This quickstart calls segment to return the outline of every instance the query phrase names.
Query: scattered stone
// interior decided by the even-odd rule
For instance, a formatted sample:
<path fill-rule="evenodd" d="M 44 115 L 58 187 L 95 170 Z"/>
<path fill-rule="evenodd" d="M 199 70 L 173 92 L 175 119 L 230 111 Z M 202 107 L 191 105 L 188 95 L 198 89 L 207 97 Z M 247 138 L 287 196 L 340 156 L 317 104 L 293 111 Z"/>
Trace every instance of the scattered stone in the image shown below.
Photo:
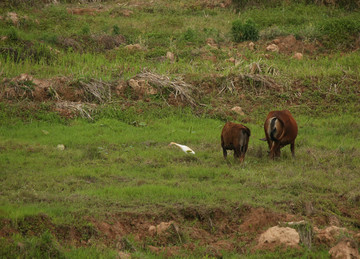
<path fill-rule="evenodd" d="M 212 38 L 208 38 L 206 41 L 207 45 L 214 48 L 218 48 L 218 44 L 216 44 L 215 40 Z"/>
<path fill-rule="evenodd" d="M 121 259 L 130 259 L 131 257 L 131 255 L 127 253 L 120 251 L 118 253 L 118 258 Z"/>
<path fill-rule="evenodd" d="M 169 51 L 166 53 L 166 57 L 169 61 L 170 60 L 171 63 L 174 63 L 175 61 L 175 57 L 173 53 Z"/>
<path fill-rule="evenodd" d="M 126 10 L 122 10 L 121 13 L 122 15 L 126 17 L 130 17 L 133 13 L 133 11 L 125 9 Z"/>
<path fill-rule="evenodd" d="M 18 16 L 17 13 L 13 12 L 8 12 L 7 14 L 7 18 L 16 26 L 17 24 L 18 26 L 19 18 Z"/>
<path fill-rule="evenodd" d="M 349 239 L 348 239 L 340 241 L 335 247 L 334 247 L 330 249 L 329 253 L 333 259 L 359 259 L 360 257 L 357 246 L 355 242 Z"/>
<path fill-rule="evenodd" d="M 275 44 L 271 44 L 267 46 L 266 49 L 268 51 L 275 52 L 279 52 L 279 47 Z"/>
<path fill-rule="evenodd" d="M 145 94 L 146 95 L 153 95 L 158 93 L 158 91 L 156 89 L 149 85 L 147 81 L 142 79 L 139 80 L 131 79 L 128 81 L 128 85 L 134 90 L 137 95 L 141 96 Z"/>
<path fill-rule="evenodd" d="M 155 235 L 156 233 L 156 227 L 154 226 L 150 226 L 148 231 L 150 231 L 148 232 L 152 235 Z"/>
<path fill-rule="evenodd" d="M 249 49 L 251 50 L 255 50 L 255 46 L 254 42 L 250 42 L 248 45 Z"/>
<path fill-rule="evenodd" d="M 11 78 L 11 82 L 18 82 L 29 81 L 33 81 L 33 77 L 31 75 L 27 74 L 20 74 L 19 76 L 15 77 L 12 79 Z"/>
<path fill-rule="evenodd" d="M 140 44 L 128 44 L 130 45 L 126 45 L 125 48 L 125 49 L 130 50 L 141 50 L 143 49 Z"/>
<path fill-rule="evenodd" d="M 236 106 L 234 107 L 230 110 L 242 116 L 246 115 L 245 114 L 242 110 L 242 108 L 238 106 Z"/>
<path fill-rule="evenodd" d="M 122 81 L 121 80 L 115 88 L 115 92 L 117 96 L 122 96 L 124 93 L 127 87 L 126 82 Z"/>
<path fill-rule="evenodd" d="M 148 249 L 153 253 L 158 253 L 160 250 L 160 248 L 154 246 L 148 245 Z"/>
<path fill-rule="evenodd" d="M 276 226 L 268 229 L 267 231 L 260 235 L 258 242 L 257 248 L 262 249 L 272 249 L 279 246 L 282 246 L 286 248 L 289 247 L 297 248 L 299 247 L 300 237 L 298 233 L 295 229 L 287 227 L 280 227 Z"/>
<path fill-rule="evenodd" d="M 226 61 L 230 63 L 234 63 L 235 65 L 235 60 L 236 62 L 235 58 L 231 57 L 230 58 L 226 60 Z"/>
<path fill-rule="evenodd" d="M 65 150 L 65 146 L 62 144 L 58 144 L 57 147 L 57 149 L 61 151 Z"/>
<path fill-rule="evenodd" d="M 179 232 L 179 229 L 177 225 L 174 221 L 170 221 L 168 222 L 162 222 L 155 227 L 156 226 L 150 226 L 149 228 L 149 232 L 152 236 L 153 235 L 156 233 L 158 235 L 160 235 L 166 232 L 172 227 L 174 227 L 175 231 L 178 232 Z"/>
<path fill-rule="evenodd" d="M 303 54 L 298 52 L 299 53 L 295 53 L 293 57 L 294 59 L 301 60 L 303 59 Z"/>
<path fill-rule="evenodd" d="M 275 39 L 273 40 L 273 44 L 274 44 L 278 45 L 281 41 L 280 39 Z"/>
<path fill-rule="evenodd" d="M 329 246 L 333 245 L 334 244 L 341 233 L 345 233 L 348 232 L 346 228 L 342 228 L 335 226 L 331 226 L 324 229 L 319 229 L 316 227 L 314 227 L 315 237 L 315 241 L 320 244 L 325 244 Z"/>

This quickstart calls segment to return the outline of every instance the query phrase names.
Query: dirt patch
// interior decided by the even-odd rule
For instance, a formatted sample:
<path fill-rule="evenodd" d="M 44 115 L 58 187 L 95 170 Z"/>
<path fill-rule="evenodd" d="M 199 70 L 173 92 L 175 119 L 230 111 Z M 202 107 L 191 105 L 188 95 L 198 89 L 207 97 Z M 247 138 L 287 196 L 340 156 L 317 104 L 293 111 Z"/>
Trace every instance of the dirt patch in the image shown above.
<path fill-rule="evenodd" d="M 58 47 L 67 50 L 72 50 L 82 52 L 90 51 L 93 52 L 102 52 L 116 48 L 121 45 L 126 44 L 126 40 L 124 36 L 120 35 L 109 35 L 106 34 L 102 35 L 77 35 L 70 37 L 63 37 L 58 39 L 57 44 Z"/>
<path fill-rule="evenodd" d="M 156 213 L 152 212 L 146 213 L 134 213 L 126 212 L 103 215 L 100 219 L 89 216 L 79 219 L 80 225 L 54 224 L 50 217 L 42 214 L 28 217 L 15 221 L 4 219 L 0 222 L 0 237 L 11 240 L 13 233 L 19 233 L 24 236 L 39 236 L 46 231 L 50 231 L 53 236 L 62 244 L 76 246 L 92 246 L 96 244 L 102 244 L 122 252 L 132 253 L 140 249 L 144 249 L 158 255 L 167 256 L 184 256 L 194 253 L 198 253 L 201 246 L 201 256 L 223 257 L 227 252 L 242 254 L 255 248 L 262 233 L 271 228 L 287 222 L 291 225 L 293 221 L 298 221 L 301 217 L 284 213 L 279 213 L 262 208 L 254 208 L 244 205 L 227 209 L 215 208 L 191 207 L 161 210 Z M 275 248 L 265 244 L 262 249 Z M 281 229 L 295 229 L 287 227 Z M 356 237 L 356 232 L 351 234 Z"/>
<path fill-rule="evenodd" d="M 289 36 L 284 36 L 274 39 L 271 43 L 276 45 L 279 49 L 279 52 L 285 54 L 289 55 L 293 55 L 295 53 L 301 53 L 311 55 L 313 55 L 316 51 L 321 45 L 317 42 L 313 43 L 308 43 L 301 40 L 297 40 L 294 35 L 287 35 Z"/>

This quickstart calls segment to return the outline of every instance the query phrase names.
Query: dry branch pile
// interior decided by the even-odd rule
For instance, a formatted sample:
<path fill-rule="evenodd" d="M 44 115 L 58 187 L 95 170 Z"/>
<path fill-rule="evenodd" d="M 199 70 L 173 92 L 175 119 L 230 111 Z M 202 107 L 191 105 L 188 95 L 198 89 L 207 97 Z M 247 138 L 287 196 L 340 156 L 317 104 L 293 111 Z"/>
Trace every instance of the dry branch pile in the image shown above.
<path fill-rule="evenodd" d="M 176 99 L 179 95 L 180 99 L 189 103 L 193 106 L 196 106 L 196 102 L 192 95 L 193 90 L 194 92 L 194 87 L 190 84 L 187 83 L 180 78 L 176 78 L 172 80 L 167 76 L 163 75 L 159 75 L 148 71 L 144 71 L 136 76 L 136 78 L 146 80 L 147 82 L 158 90 L 158 92 L 162 94 L 167 91 L 169 92 L 173 92 Z"/>
<path fill-rule="evenodd" d="M 87 83 L 82 81 L 79 82 L 85 93 L 88 102 L 96 101 L 101 104 L 106 102 L 111 101 L 111 85 L 100 80 L 98 80 L 92 79 L 91 81 Z"/>

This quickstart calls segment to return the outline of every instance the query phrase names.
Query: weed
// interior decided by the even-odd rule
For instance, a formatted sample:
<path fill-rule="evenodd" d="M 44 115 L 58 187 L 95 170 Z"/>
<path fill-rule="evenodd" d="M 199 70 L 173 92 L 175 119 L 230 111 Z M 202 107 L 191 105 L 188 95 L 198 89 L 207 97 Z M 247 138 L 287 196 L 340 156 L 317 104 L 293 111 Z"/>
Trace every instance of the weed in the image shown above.
<path fill-rule="evenodd" d="M 234 41 L 237 42 L 247 41 L 248 40 L 257 41 L 259 37 L 259 32 L 256 25 L 253 20 L 249 19 L 244 22 L 240 21 L 242 20 L 237 20 L 232 23 L 231 32 Z"/>

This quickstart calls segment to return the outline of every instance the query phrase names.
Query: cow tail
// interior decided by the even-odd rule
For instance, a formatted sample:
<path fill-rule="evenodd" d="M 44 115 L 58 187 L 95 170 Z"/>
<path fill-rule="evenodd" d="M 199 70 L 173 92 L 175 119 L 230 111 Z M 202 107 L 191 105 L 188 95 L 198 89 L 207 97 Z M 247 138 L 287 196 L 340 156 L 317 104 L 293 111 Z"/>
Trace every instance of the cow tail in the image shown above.
<path fill-rule="evenodd" d="M 240 148 L 241 152 L 246 152 L 247 150 L 248 140 L 251 134 L 250 129 L 246 128 L 242 128 L 241 131 L 240 137 L 239 139 L 240 141 L 239 145 L 240 143 Z"/>
<path fill-rule="evenodd" d="M 276 126 L 275 126 L 277 118 L 275 118 L 275 117 L 271 119 L 270 126 L 270 139 L 273 141 L 278 141 L 275 136 L 275 135 L 277 131 Z"/>

